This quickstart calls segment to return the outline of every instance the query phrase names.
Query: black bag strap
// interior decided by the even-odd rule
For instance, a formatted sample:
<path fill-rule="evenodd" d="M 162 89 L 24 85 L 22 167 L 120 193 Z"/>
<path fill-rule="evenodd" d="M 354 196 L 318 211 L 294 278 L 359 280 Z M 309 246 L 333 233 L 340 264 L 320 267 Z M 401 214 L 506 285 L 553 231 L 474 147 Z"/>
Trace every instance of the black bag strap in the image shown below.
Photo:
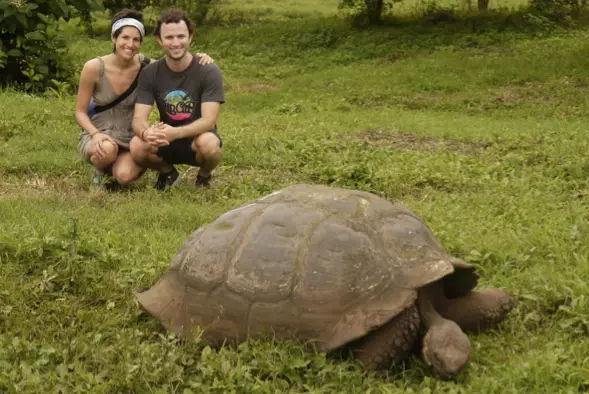
<path fill-rule="evenodd" d="M 96 114 L 103 112 L 115 106 L 124 100 L 136 89 L 138 82 L 139 77 L 141 72 L 143 68 L 151 62 L 150 58 L 144 56 L 143 60 L 141 62 L 140 69 L 136 77 L 130 87 L 124 92 L 116 99 L 110 103 L 102 106 L 95 106 L 94 110 Z"/>

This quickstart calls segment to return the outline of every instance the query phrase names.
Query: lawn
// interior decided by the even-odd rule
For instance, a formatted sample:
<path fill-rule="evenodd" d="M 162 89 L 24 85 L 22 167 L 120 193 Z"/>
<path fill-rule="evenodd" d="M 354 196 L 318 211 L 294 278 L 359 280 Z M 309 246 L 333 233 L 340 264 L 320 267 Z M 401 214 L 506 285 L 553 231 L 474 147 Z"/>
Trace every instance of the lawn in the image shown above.
<path fill-rule="evenodd" d="M 582 29 L 549 29 L 532 24 L 470 23 L 391 25 L 353 30 L 322 2 L 315 11 L 296 18 L 269 17 L 255 22 L 198 29 L 193 48 L 213 55 L 223 72 L 226 95 L 218 126 L 224 141 L 224 156 L 210 189 L 194 189 L 196 170 L 180 165 L 184 177 L 180 185 L 166 194 L 154 191 L 155 173 L 149 172 L 128 190 L 112 193 L 89 188 L 90 169 L 76 151 L 79 129 L 73 118 L 75 95 L 55 91 L 33 96 L 7 88 L 0 95 L 0 392 L 15 393 L 125 392 L 150 393 L 401 392 L 569 393 L 589 390 L 589 238 L 588 140 L 586 134 L 589 117 L 589 31 Z M 133 293 L 154 283 L 160 277 L 184 240 L 197 228 L 249 201 L 294 183 L 316 183 L 369 191 L 409 208 L 425 220 L 445 247 L 453 254 L 479 266 L 482 287 L 504 287 L 518 299 L 518 306 L 498 329 L 471 337 L 472 356 L 468 368 L 453 380 L 439 380 L 418 357 L 412 357 L 405 367 L 377 373 L 363 373 L 358 364 L 329 355 L 304 352 L 298 344 L 254 339 L 236 348 L 212 349 L 199 339 L 182 344 L 138 308 Z M 67 30 L 75 65 L 112 50 L 106 36 L 87 37 L 72 23 Z M 285 9 L 308 11 L 310 1 L 289 1 Z M 152 57 L 162 55 L 151 37 L 142 50 Z M 250 7 L 278 7 L 274 1 L 243 3 L 244 16 Z"/>

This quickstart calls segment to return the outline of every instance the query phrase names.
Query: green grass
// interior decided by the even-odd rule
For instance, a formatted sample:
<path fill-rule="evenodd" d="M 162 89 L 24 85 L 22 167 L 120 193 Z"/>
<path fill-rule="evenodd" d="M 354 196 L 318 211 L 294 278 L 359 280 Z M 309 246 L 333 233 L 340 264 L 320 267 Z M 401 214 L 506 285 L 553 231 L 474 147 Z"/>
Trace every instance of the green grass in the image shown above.
<path fill-rule="evenodd" d="M 351 29 L 334 17 L 298 18 L 200 30 L 193 47 L 211 54 L 223 70 L 227 94 L 218 126 L 225 142 L 224 157 L 211 190 L 195 190 L 192 185 L 196 170 L 182 167 L 185 177 L 179 187 L 162 195 L 150 188 L 156 177 L 150 172 L 127 192 L 111 193 L 89 190 L 89 167 L 82 162 L 76 148 L 79 130 L 73 119 L 74 95 L 29 96 L 12 90 L 0 91 L 0 362 L 0 393 L 216 392 L 355 392 L 359 393 L 422 392 L 549 393 L 586 391 L 589 387 L 589 263 L 588 106 L 589 67 L 587 57 L 589 32 L 582 30 L 539 30 L 530 25 L 497 27 L 492 21 L 474 28 L 467 23 Z M 357 364 L 329 355 L 306 353 L 297 344 L 259 340 L 214 351 L 199 340 L 181 344 L 138 308 L 133 293 L 157 281 L 184 240 L 194 231 L 230 209 L 282 187 L 302 181 L 370 191 L 408 207 L 425 219 L 448 251 L 480 266 L 482 286 L 504 287 L 518 299 L 518 306 L 499 329 L 471 337 L 472 359 L 467 369 L 452 381 L 441 381 L 415 356 L 404 368 L 376 374 L 363 373 Z M 71 25 L 71 52 L 78 64 L 112 49 L 107 39 L 82 37 Z M 151 56 L 160 56 L 152 37 L 142 49 Z M 292 2 L 287 7 L 309 11 L 304 2 Z M 325 15 L 330 7 L 320 5 L 317 12 Z"/>

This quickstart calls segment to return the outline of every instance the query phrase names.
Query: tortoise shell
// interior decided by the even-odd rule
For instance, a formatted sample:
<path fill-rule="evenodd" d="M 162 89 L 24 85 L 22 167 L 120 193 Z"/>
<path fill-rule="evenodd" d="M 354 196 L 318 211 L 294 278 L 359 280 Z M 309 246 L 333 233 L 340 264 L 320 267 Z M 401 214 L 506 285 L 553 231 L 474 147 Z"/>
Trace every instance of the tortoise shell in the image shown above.
<path fill-rule="evenodd" d="M 455 297 L 465 294 L 475 286 L 478 278 L 472 266 L 449 255 L 425 223 L 411 211 L 367 192 L 335 188 L 319 185 L 294 185 L 270 194 L 224 214 L 213 222 L 197 230 L 186 240 L 162 277 L 151 289 L 137 295 L 139 303 L 168 329 L 187 337 L 197 325 L 204 330 L 203 336 L 216 342 L 227 341 L 237 343 L 251 337 L 273 336 L 279 339 L 313 340 L 320 351 L 336 348 L 364 335 L 388 321 L 414 302 L 420 287 L 443 278 L 447 296 Z"/>

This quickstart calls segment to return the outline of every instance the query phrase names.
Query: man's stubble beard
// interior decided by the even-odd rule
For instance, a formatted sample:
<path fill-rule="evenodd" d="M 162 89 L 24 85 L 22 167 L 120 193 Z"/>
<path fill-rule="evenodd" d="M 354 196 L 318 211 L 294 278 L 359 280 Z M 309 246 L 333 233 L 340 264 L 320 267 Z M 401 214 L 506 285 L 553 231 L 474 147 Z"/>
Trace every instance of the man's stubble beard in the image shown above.
<path fill-rule="evenodd" d="M 188 54 L 188 50 L 186 48 L 183 53 L 179 57 L 175 57 L 171 55 L 171 51 L 166 55 L 171 59 L 175 61 L 179 61 L 183 59 Z"/>

